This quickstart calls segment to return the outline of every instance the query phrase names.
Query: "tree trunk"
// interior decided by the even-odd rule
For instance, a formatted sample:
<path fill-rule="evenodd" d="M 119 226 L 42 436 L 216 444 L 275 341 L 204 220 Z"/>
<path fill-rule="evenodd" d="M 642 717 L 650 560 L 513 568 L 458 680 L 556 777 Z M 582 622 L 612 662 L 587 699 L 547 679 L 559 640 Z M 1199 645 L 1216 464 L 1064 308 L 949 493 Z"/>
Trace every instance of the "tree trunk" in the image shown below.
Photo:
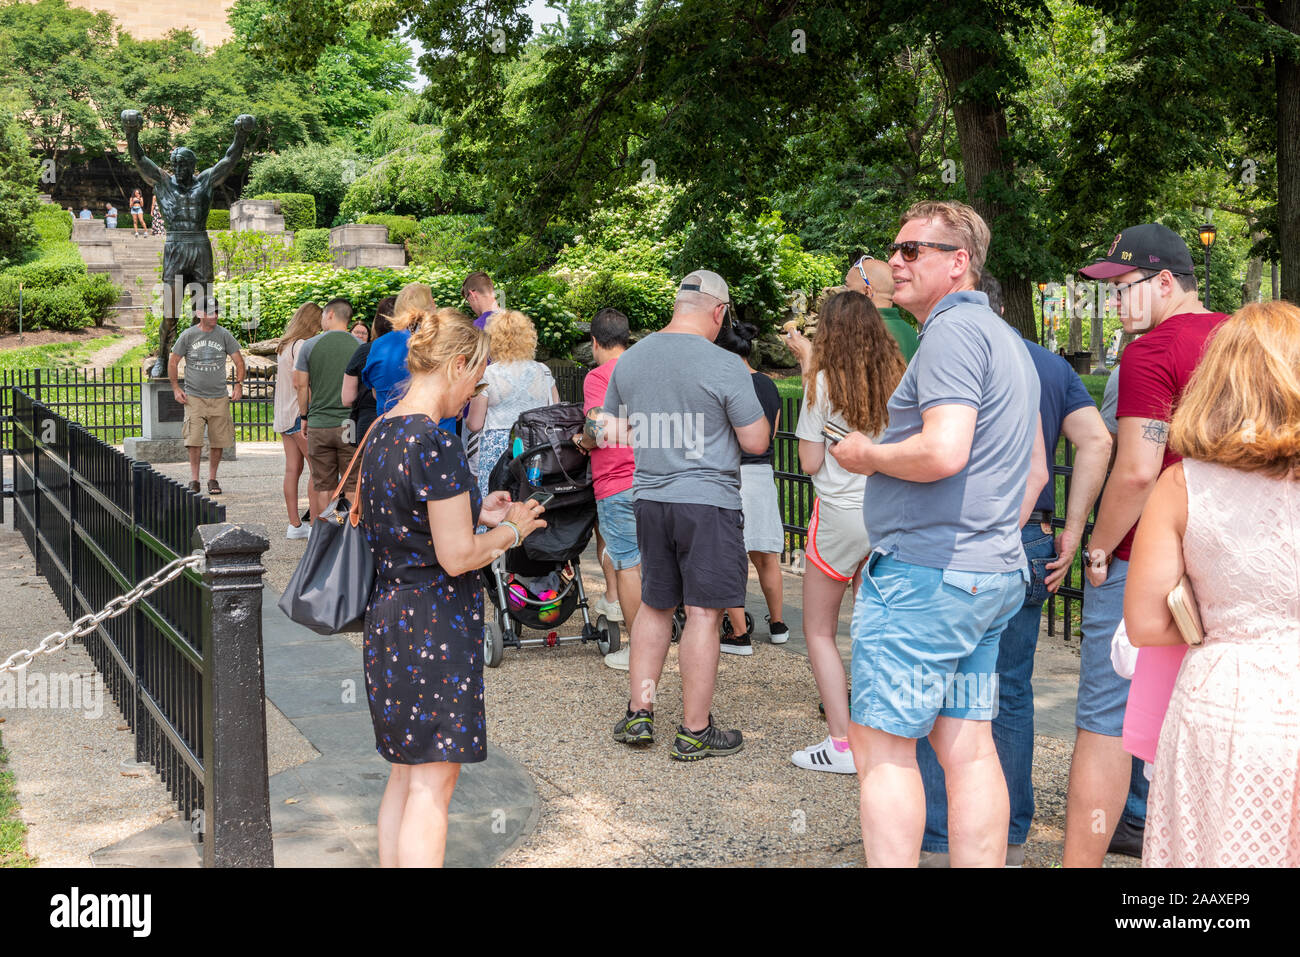
<path fill-rule="evenodd" d="M 1300 60 L 1280 49 L 1276 55 L 1278 198 L 1278 243 L 1281 255 L 1281 298 L 1300 303 Z M 1269 12 L 1276 23 L 1293 34 L 1300 34 L 1300 0 L 1279 0 L 1269 4 Z"/>
<path fill-rule="evenodd" d="M 952 108 L 962 157 L 964 181 L 969 202 L 988 224 L 993 237 L 992 246 L 999 246 L 999 220 L 1009 212 L 1004 204 L 990 202 L 980 192 L 986 177 L 992 175 L 1008 183 L 1012 180 L 1013 170 L 1000 145 L 1007 135 L 1005 112 L 995 93 L 984 93 L 977 97 L 961 90 L 962 85 L 997 67 L 990 53 L 966 47 L 940 47 L 937 52 L 949 87 L 953 94 Z M 1008 274 L 1003 281 L 1004 319 L 1025 338 L 1038 341 L 1038 333 L 1033 311 L 1034 292 L 1029 277 Z"/>

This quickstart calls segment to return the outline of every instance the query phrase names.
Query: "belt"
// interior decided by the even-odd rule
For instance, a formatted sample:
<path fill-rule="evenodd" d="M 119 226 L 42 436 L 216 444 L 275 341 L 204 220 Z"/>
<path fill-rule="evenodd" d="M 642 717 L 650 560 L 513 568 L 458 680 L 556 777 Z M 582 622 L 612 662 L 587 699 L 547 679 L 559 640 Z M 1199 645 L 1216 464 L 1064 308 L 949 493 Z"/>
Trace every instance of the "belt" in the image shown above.
<path fill-rule="evenodd" d="M 1036 522 L 1040 524 L 1049 524 L 1052 520 L 1054 516 L 1053 511 L 1040 509 L 1032 512 L 1029 519 L 1030 522 Z"/>

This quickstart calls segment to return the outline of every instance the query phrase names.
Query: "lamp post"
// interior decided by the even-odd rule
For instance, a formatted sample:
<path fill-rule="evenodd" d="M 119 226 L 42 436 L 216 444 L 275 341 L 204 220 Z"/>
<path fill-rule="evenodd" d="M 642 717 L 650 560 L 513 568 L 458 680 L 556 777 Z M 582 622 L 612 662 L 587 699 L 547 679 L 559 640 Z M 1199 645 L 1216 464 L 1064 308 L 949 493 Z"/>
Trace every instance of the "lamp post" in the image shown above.
<path fill-rule="evenodd" d="M 1204 304 L 1207 311 L 1210 307 L 1209 291 L 1210 283 L 1210 262 L 1211 250 L 1216 238 L 1216 228 L 1211 224 L 1207 223 L 1199 227 L 1198 233 L 1200 241 L 1204 249 L 1205 265 L 1205 281 Z"/>

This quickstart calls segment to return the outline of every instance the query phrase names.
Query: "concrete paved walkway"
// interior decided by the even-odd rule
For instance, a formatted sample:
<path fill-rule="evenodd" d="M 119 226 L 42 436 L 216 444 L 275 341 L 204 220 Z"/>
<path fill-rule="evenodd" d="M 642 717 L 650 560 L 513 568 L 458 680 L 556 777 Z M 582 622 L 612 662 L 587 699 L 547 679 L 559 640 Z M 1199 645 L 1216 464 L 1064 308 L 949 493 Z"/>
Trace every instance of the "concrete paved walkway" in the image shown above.
<path fill-rule="evenodd" d="M 317 759 L 271 776 L 270 790 L 275 863 L 282 867 L 363 867 L 379 865 L 376 818 L 389 773 L 389 765 L 375 751 L 373 729 L 366 700 L 361 655 L 345 636 L 320 636 L 289 620 L 277 606 L 279 594 L 269 587 L 264 592 L 262 617 L 266 695 L 321 754 Z M 466 766 L 460 775 L 450 808 L 446 866 L 489 867 L 508 852 L 530 831 L 536 817 L 537 794 L 530 775 L 501 749 L 492 749 L 486 762 Z M 168 821 L 91 855 L 95 866 L 200 866 L 201 853 L 184 821 Z"/>

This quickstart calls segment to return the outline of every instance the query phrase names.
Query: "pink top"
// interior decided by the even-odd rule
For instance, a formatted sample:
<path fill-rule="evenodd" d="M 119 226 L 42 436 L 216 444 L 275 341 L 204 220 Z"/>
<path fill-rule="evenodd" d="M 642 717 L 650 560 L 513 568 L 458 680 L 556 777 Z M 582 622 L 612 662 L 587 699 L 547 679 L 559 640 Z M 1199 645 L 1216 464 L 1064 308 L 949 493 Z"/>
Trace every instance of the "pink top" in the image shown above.
<path fill-rule="evenodd" d="M 595 448 L 591 454 L 593 483 L 596 500 L 601 500 L 632 488 L 634 472 L 634 455 L 631 446 L 612 445 L 605 448 Z M 614 358 L 590 371 L 584 379 L 584 412 L 603 405 L 608 385 L 618 359 Z"/>

